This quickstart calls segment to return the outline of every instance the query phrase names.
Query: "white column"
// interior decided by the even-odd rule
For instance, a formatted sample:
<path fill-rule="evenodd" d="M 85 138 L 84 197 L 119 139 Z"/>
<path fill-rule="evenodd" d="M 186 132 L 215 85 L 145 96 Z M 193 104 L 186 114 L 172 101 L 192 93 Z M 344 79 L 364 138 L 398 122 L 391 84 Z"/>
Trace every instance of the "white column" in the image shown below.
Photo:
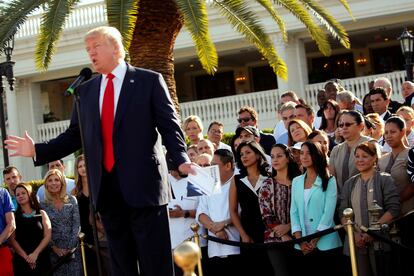
<path fill-rule="evenodd" d="M 289 90 L 295 91 L 299 97 L 305 98 L 305 85 L 308 84 L 308 76 L 307 63 L 305 49 L 303 40 L 294 37 L 294 35 L 289 35 L 288 38 L 289 39 L 287 43 L 284 42 L 279 35 L 273 35 L 273 40 L 275 43 L 276 50 L 280 56 L 285 62 L 287 66 L 288 70 L 288 81 L 284 81 L 284 80 L 278 77 L 278 88 L 280 93 Z"/>
<path fill-rule="evenodd" d="M 13 118 L 13 126 L 10 130 L 9 134 L 14 134 L 19 136 L 23 136 L 25 131 L 27 130 L 30 136 L 36 141 L 37 137 L 37 125 L 43 123 L 43 116 L 41 100 L 41 92 L 39 83 L 32 83 L 29 79 L 20 80 L 16 85 L 15 91 L 13 91 L 14 97 L 10 97 L 10 101 L 15 103 L 15 108 L 8 110 L 8 114 L 9 118 Z M 34 167 L 33 160 L 30 158 L 16 157 L 10 160 L 10 163 L 15 165 L 20 171 L 24 180 L 41 179 L 41 171 L 40 167 Z M 14 110 L 14 115 L 9 113 Z"/>

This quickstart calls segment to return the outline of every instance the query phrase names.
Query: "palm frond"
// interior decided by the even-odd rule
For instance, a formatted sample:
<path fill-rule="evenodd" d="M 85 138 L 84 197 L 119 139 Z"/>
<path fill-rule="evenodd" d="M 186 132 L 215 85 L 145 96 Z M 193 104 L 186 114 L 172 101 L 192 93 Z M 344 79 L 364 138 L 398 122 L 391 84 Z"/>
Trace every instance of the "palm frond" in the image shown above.
<path fill-rule="evenodd" d="M 40 33 L 37 40 L 35 54 L 35 61 L 36 67 L 40 70 L 47 70 L 48 67 L 51 61 L 51 59 L 56 49 L 56 44 L 60 37 L 67 17 L 68 17 L 74 7 L 80 0 L 56 0 L 54 1 L 50 1 L 46 11 L 43 15 L 41 24 Z"/>
<path fill-rule="evenodd" d="M 303 4 L 315 17 L 327 30 L 334 38 L 339 40 L 339 41 L 345 48 L 350 49 L 350 43 L 348 35 L 344 27 L 336 20 L 321 6 L 312 0 L 300 0 Z"/>
<path fill-rule="evenodd" d="M 138 0 L 106 0 L 108 22 L 110 26 L 117 28 L 120 32 L 123 38 L 124 49 L 128 52 L 132 40 L 136 22 L 138 14 Z"/>
<path fill-rule="evenodd" d="M 273 19 L 277 24 L 279 28 L 282 35 L 284 41 L 287 42 L 287 33 L 285 27 L 284 21 L 283 20 L 277 12 L 272 3 L 270 0 L 256 0 L 259 4 L 263 6 L 269 13 Z"/>
<path fill-rule="evenodd" d="M 352 19 L 355 21 L 355 19 L 353 15 L 347 0 L 339 0 L 348 12 Z"/>
<path fill-rule="evenodd" d="M 331 53 L 331 47 L 328 40 L 327 36 L 323 29 L 316 24 L 304 6 L 296 0 L 274 0 L 277 4 L 285 8 L 291 12 L 296 18 L 304 24 L 310 34 L 312 38 L 316 43 L 320 52 L 326 56 L 329 56 Z"/>
<path fill-rule="evenodd" d="M 207 12 L 205 2 L 205 0 L 176 0 L 177 5 L 181 12 L 184 17 L 184 23 L 191 35 L 196 48 L 197 54 L 201 63 L 203 67 L 209 74 L 213 75 L 217 71 L 218 63 L 218 59 L 216 50 L 209 33 Z"/>
<path fill-rule="evenodd" d="M 287 66 L 277 53 L 271 40 L 259 22 L 258 16 L 253 13 L 248 7 L 244 1 L 240 0 L 213 0 L 213 3 L 227 19 L 234 28 L 246 38 L 249 42 L 253 43 L 262 55 L 267 59 L 275 74 L 287 81 Z"/>
<path fill-rule="evenodd" d="M 8 38 L 15 34 L 18 29 L 25 21 L 30 13 L 39 8 L 39 6 L 49 1 L 47 0 L 15 0 L 3 6 L 2 11 L 0 17 L 0 45 L 3 45 Z"/>

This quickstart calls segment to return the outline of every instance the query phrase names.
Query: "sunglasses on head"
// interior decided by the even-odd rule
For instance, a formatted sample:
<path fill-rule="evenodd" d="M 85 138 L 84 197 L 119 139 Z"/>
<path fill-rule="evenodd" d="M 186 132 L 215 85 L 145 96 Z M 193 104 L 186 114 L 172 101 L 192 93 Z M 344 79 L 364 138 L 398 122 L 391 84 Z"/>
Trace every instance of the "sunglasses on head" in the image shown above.
<path fill-rule="evenodd" d="M 240 123 L 243 122 L 247 122 L 253 119 L 250 117 L 246 118 L 239 118 L 236 120 Z"/>

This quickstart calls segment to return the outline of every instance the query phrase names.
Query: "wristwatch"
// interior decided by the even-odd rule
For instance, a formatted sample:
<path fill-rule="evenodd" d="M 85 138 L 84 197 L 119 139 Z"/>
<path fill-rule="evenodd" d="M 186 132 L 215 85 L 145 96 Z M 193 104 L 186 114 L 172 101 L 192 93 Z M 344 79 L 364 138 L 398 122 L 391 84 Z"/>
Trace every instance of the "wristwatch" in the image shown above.
<path fill-rule="evenodd" d="M 187 209 L 184 213 L 184 218 L 189 218 L 190 217 L 190 213 Z"/>

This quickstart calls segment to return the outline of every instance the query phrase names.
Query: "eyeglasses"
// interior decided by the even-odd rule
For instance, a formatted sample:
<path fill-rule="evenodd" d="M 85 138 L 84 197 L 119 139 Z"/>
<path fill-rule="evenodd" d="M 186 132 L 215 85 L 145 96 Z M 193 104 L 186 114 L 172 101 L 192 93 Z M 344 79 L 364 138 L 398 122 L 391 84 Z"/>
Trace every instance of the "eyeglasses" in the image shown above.
<path fill-rule="evenodd" d="M 207 163 L 205 164 L 199 164 L 200 167 L 208 167 L 212 165 Z"/>
<path fill-rule="evenodd" d="M 214 134 L 219 134 L 220 135 L 224 133 L 220 130 L 216 130 L 212 129 L 209 131 Z"/>
<path fill-rule="evenodd" d="M 338 124 L 339 129 L 340 128 L 349 127 L 357 123 L 355 122 L 350 123 L 346 122 L 347 123 L 342 123 Z"/>
<path fill-rule="evenodd" d="M 253 117 L 247 117 L 245 118 L 239 118 L 236 120 L 240 123 L 244 122 L 248 122 L 253 119 L 251 118 Z"/>

